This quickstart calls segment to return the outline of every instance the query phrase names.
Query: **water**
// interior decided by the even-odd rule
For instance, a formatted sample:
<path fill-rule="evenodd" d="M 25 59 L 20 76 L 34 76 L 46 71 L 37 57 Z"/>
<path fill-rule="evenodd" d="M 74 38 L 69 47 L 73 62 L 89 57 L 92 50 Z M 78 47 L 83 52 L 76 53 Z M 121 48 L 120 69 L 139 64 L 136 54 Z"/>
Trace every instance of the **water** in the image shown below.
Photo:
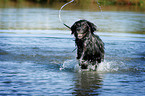
<path fill-rule="evenodd" d="M 71 95 L 86 96 L 90 95 L 111 96 L 121 95 L 124 96 L 136 95 L 141 96 L 145 95 L 145 43 L 145 14 L 142 12 L 117 12 L 113 11 L 107 12 L 103 12 L 103 18 L 102 13 L 98 12 L 79 11 L 79 10 L 62 11 L 62 17 L 63 21 L 69 25 L 71 25 L 77 20 L 82 19 L 86 19 L 96 24 L 98 27 L 99 32 L 96 32 L 105 43 L 105 61 L 101 63 L 98 67 L 97 71 L 82 71 L 79 67 L 76 59 L 76 51 L 72 52 L 75 48 L 74 38 L 69 30 L 64 27 L 59 21 L 58 14 L 58 10 L 46 8 L 1 8 L 0 11 L 0 95 L 16 95 L 37 96 L 42 95 L 46 96 L 50 95 L 67 96 Z"/>

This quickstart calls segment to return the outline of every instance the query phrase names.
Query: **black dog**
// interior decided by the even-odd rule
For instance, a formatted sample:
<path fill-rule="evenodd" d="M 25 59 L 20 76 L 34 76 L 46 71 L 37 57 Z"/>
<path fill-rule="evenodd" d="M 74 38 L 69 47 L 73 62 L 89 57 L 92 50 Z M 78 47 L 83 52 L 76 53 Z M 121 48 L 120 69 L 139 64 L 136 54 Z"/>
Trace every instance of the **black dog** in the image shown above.
<path fill-rule="evenodd" d="M 92 23 L 86 20 L 81 20 L 76 22 L 72 25 L 71 30 L 73 35 L 74 33 L 75 38 L 75 42 L 77 46 L 77 59 L 79 60 L 79 64 L 80 64 L 82 69 L 87 69 L 89 64 L 95 65 L 95 69 L 97 67 L 98 63 L 102 63 L 100 62 L 104 60 L 104 44 L 100 38 L 98 37 L 100 36 L 95 35 L 93 32 L 97 30 L 96 26 Z"/>

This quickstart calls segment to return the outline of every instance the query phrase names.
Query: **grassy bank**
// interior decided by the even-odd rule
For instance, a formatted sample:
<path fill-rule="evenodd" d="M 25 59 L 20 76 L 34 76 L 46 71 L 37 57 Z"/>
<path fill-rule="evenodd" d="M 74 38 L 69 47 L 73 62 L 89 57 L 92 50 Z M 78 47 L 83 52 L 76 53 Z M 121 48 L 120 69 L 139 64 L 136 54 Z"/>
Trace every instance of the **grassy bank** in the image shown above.
<path fill-rule="evenodd" d="M 99 7 L 98 9 L 97 7 L 101 6 L 103 11 L 140 11 L 144 12 L 145 8 L 145 0 L 74 0 L 74 2 L 70 4 L 68 5 L 70 6 L 65 6 L 64 11 L 65 9 L 72 10 L 78 9 L 93 11 L 98 11 Z M 70 0 L 0 0 L 0 8 L 34 8 L 39 7 L 46 8 L 50 8 L 61 9 L 59 8 L 67 2 L 72 1 Z"/>
<path fill-rule="evenodd" d="M 145 4 L 145 0 L 75 0 L 75 2 L 80 3 L 80 2 L 83 3 L 80 1 L 87 2 L 93 2 L 93 3 L 97 2 L 104 5 L 131 5 L 144 6 Z M 1 1 L 7 2 L 11 1 L 16 2 L 21 2 L 26 1 L 40 3 L 46 3 L 61 2 L 67 2 L 71 0 L 0 0 Z"/>

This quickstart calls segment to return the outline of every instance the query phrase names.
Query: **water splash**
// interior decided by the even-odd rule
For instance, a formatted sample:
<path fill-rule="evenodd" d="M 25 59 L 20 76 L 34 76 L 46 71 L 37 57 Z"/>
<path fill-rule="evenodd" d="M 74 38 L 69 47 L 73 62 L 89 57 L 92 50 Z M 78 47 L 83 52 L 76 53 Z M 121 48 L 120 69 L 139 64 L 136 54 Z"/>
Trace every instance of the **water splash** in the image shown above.
<path fill-rule="evenodd" d="M 59 13 L 59 18 L 60 22 L 64 24 L 66 27 L 70 29 L 70 27 L 62 21 L 61 16 L 61 10 L 67 5 L 73 2 L 75 0 L 71 0 L 71 1 L 65 4 L 60 8 Z"/>
<path fill-rule="evenodd" d="M 60 68 L 60 70 L 71 70 L 76 71 L 74 70 L 79 70 L 79 65 L 77 60 L 75 59 L 71 59 L 73 60 L 68 60 L 64 61 L 64 62 Z"/>
<path fill-rule="evenodd" d="M 106 73 L 111 72 L 112 73 L 113 72 L 117 72 L 129 70 L 129 68 L 126 64 L 122 62 L 112 61 L 106 61 L 105 59 L 105 61 L 98 65 L 96 72 L 102 73 Z M 89 64 L 88 69 L 83 69 L 83 71 L 79 65 L 78 61 L 75 59 L 71 59 L 73 60 L 68 60 L 64 61 L 64 62 L 60 68 L 60 70 L 67 70 L 76 72 L 85 71 L 89 71 L 94 69 L 94 66 L 90 65 Z"/>
<path fill-rule="evenodd" d="M 111 61 L 105 61 L 100 64 L 99 65 L 97 69 L 98 72 L 104 72 L 102 73 L 109 72 L 117 72 L 123 69 L 127 68 L 127 64 L 126 66 L 123 62 Z"/>
<path fill-rule="evenodd" d="M 64 62 L 60 68 L 60 70 L 68 70 L 76 72 L 85 71 L 87 71 L 96 70 L 95 65 L 93 65 L 89 64 L 87 69 L 81 69 L 81 65 L 80 67 L 79 64 L 78 60 L 74 59 L 75 60 L 68 60 L 64 61 Z"/>
<path fill-rule="evenodd" d="M 98 0 L 96 0 L 97 4 L 98 7 L 101 14 L 102 19 L 104 20 L 105 19 L 102 9 L 101 5 Z M 99 30 L 100 31 L 104 31 L 104 28 L 101 26 L 97 26 Z M 106 25 L 105 23 L 104 25 Z"/>
<path fill-rule="evenodd" d="M 99 2 L 98 1 L 98 0 L 97 1 L 97 4 L 100 10 L 102 16 L 104 17 L 102 10 L 102 8 Z"/>

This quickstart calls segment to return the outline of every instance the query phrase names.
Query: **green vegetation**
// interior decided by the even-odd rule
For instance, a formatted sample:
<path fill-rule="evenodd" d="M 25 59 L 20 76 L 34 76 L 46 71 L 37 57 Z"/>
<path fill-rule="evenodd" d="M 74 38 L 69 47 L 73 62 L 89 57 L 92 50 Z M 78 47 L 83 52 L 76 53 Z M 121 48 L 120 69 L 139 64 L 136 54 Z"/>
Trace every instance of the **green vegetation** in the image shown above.
<path fill-rule="evenodd" d="M 79 2 L 83 3 L 80 1 L 87 2 L 89 1 L 90 2 L 97 2 L 104 5 L 131 5 L 144 6 L 145 4 L 145 0 L 75 0 L 75 2 L 79 3 Z M 20 2 L 25 1 L 32 2 L 41 3 L 45 3 L 60 2 L 68 2 L 71 0 L 2 0 L 0 1 L 9 2 L 7 1 Z"/>
<path fill-rule="evenodd" d="M 145 7 L 145 0 L 74 0 L 74 2 L 69 5 L 69 7 L 67 6 L 64 8 L 69 9 L 87 9 L 96 10 L 96 5 L 98 5 L 103 6 L 103 10 L 114 10 L 114 11 L 122 9 L 120 10 L 131 10 L 140 11 L 144 11 Z M 0 0 L 0 6 L 1 8 L 10 7 L 10 8 L 13 7 L 21 8 L 26 7 L 52 7 L 58 9 L 64 4 L 67 2 L 72 1 L 70 0 Z"/>

